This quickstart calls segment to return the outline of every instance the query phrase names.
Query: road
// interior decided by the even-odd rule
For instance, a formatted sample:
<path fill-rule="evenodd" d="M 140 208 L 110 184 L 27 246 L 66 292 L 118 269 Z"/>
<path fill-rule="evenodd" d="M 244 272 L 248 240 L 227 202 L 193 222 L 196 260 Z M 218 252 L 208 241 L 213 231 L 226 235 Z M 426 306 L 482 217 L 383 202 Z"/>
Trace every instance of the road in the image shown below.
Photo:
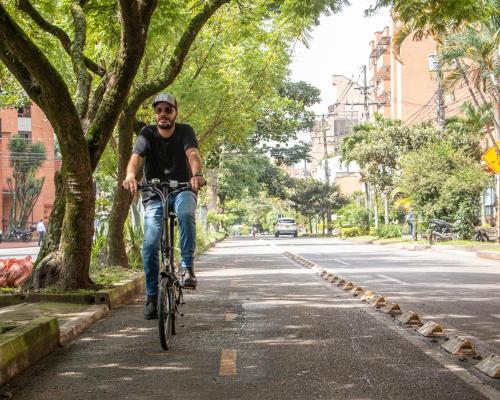
<path fill-rule="evenodd" d="M 17 247 L 9 247 L 9 242 L 3 242 L 0 248 L 0 258 L 4 259 L 7 258 L 22 258 L 30 254 L 35 260 L 40 248 L 36 246 L 23 247 L 21 243 L 16 243 Z"/>
<path fill-rule="evenodd" d="M 312 271 L 296 264 L 280 253 L 283 248 L 307 249 L 311 246 L 325 246 L 313 239 L 290 242 L 286 239 L 233 238 L 224 241 L 201 257 L 197 264 L 200 284 L 197 290 L 187 295 L 184 316 L 172 350 L 168 352 L 161 351 L 155 322 L 142 320 L 143 297 L 117 310 L 80 337 L 68 348 L 56 351 L 16 378 L 2 392 L 16 399 L 85 399 L 94 398 L 117 399 L 348 399 L 364 400 L 409 399 L 479 400 L 500 398 L 500 383 L 490 378 L 442 351 L 428 340 L 416 337 L 415 333 L 394 323 L 392 319 L 375 311 L 321 278 Z"/>
<path fill-rule="evenodd" d="M 368 289 L 384 295 L 388 300 L 398 302 L 404 309 L 414 311 L 423 319 L 432 320 L 445 326 L 449 334 L 460 334 L 474 338 L 474 342 L 493 353 L 500 354 L 500 261 L 479 258 L 467 252 L 457 251 L 436 252 L 399 250 L 386 245 L 364 245 L 333 239 L 294 239 L 282 238 L 270 241 L 281 251 L 290 251 L 314 262 Z"/>

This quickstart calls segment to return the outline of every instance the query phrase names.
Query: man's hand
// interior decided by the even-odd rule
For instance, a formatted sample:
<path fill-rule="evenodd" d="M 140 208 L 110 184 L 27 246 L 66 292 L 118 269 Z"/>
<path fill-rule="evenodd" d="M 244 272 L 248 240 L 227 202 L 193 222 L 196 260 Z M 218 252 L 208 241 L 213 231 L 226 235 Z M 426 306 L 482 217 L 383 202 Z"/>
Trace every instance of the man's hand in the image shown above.
<path fill-rule="evenodd" d="M 190 183 L 194 191 L 197 192 L 200 188 L 206 184 L 204 177 L 200 176 L 194 176 L 190 179 Z"/>
<path fill-rule="evenodd" d="M 122 187 L 126 190 L 129 190 L 134 196 L 137 191 L 138 187 L 137 182 L 134 175 L 128 173 L 125 179 L 122 183 Z"/>

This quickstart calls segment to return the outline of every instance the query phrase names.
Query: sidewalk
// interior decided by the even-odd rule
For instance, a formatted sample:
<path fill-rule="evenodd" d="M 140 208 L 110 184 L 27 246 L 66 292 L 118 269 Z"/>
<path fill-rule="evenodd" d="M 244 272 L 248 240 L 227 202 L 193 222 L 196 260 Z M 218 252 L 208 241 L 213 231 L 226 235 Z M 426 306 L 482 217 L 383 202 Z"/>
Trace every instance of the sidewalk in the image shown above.
<path fill-rule="evenodd" d="M 320 277 L 316 271 L 302 267 L 279 252 L 270 241 L 248 238 L 232 238 L 221 243 L 201 257 L 198 266 L 199 285 L 197 290 L 186 294 L 185 316 L 179 319 L 171 352 L 162 352 L 159 346 L 157 321 L 145 321 L 142 317 L 142 302 L 133 303 L 119 309 L 80 337 L 69 350 L 54 352 L 10 382 L 5 389 L 16 399 L 86 399 L 91 398 L 128 399 L 264 399 L 414 399 L 473 400 L 498 399 L 500 384 L 474 370 L 471 361 L 466 363 L 440 349 L 439 344 L 416 335 L 415 331 L 404 326 Z"/>
<path fill-rule="evenodd" d="M 38 247 L 38 242 L 33 240 L 28 242 L 20 241 L 2 241 L 0 244 L 0 249 L 22 248 L 33 247 Z"/>

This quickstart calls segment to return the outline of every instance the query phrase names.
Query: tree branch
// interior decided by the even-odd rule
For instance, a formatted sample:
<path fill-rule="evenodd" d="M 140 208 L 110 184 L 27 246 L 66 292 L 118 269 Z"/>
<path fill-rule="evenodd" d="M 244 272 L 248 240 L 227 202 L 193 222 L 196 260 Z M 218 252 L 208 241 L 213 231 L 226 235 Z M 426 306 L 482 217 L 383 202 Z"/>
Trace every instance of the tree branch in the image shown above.
<path fill-rule="evenodd" d="M 0 2 L 0 58 L 18 80 L 29 95 L 44 111 L 55 130 L 62 147 L 78 146 L 83 137 L 73 133 L 81 131 L 80 125 L 76 110 L 65 82 L 40 49 L 31 41 L 20 27 L 10 16 L 4 7 Z M 63 129 L 74 134 L 61 135 Z"/>
<path fill-rule="evenodd" d="M 175 79 L 181 70 L 183 64 L 196 37 L 204 25 L 217 10 L 225 4 L 232 0 L 214 0 L 207 3 L 203 8 L 191 21 L 177 44 L 172 56 L 161 77 L 140 86 L 132 93 L 129 104 L 132 109 L 136 109 L 148 98 L 168 87 Z"/>
<path fill-rule="evenodd" d="M 32 5 L 28 0 L 18 0 L 17 8 L 27 14 L 41 29 L 57 38 L 68 55 L 71 55 L 71 50 L 72 42 L 64 30 L 46 21 L 43 17 Z M 99 76 L 104 76 L 105 72 L 104 68 L 85 56 L 84 57 L 85 66 L 94 73 Z"/>
<path fill-rule="evenodd" d="M 147 31 L 153 11 L 157 4 L 158 0 L 120 0 L 120 23 L 122 30 L 119 49 L 114 66 L 109 72 L 109 82 L 103 94 L 101 103 L 87 131 L 87 142 L 90 153 L 92 169 L 95 169 L 116 124 L 119 115 L 127 99 L 132 82 L 140 65 L 144 51 L 147 35 Z"/>
<path fill-rule="evenodd" d="M 86 20 L 81 3 L 77 0 L 72 4 L 71 9 L 74 21 L 75 29 L 75 33 L 74 40 L 71 46 L 70 53 L 76 78 L 77 87 L 76 94 L 75 105 L 80 119 L 83 119 L 87 111 L 92 79 L 90 74 L 85 67 L 85 63 L 83 51 L 86 40 Z"/>

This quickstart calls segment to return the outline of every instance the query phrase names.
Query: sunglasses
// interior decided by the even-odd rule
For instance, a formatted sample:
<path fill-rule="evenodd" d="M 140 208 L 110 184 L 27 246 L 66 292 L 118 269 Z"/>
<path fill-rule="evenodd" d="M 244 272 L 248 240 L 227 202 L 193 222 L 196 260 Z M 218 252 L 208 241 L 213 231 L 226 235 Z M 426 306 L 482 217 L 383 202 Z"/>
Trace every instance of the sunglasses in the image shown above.
<path fill-rule="evenodd" d="M 166 112 L 164 113 L 168 114 L 172 113 L 175 109 L 176 108 L 169 106 L 165 106 L 167 107 L 156 107 L 154 110 L 156 114 L 161 114 L 159 113 Z"/>

